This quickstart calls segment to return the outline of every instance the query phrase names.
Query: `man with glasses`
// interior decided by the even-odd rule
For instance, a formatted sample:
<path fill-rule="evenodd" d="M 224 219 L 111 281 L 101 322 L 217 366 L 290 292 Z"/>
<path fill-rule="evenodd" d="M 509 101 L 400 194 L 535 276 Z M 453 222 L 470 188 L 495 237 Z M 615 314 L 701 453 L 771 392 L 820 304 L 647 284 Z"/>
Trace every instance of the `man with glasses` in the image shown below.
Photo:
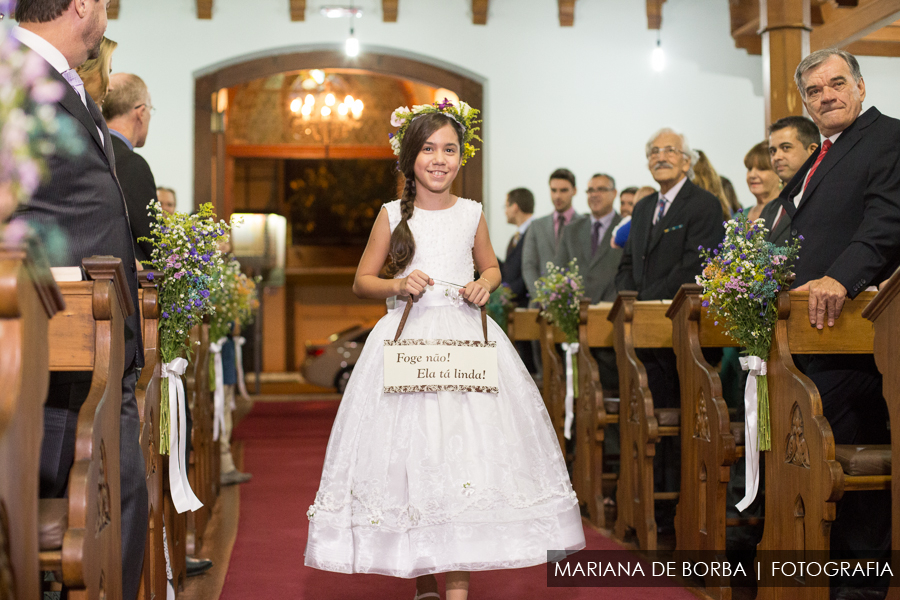
<path fill-rule="evenodd" d="M 695 185 L 689 179 L 698 156 L 691 149 L 685 137 L 670 129 L 661 129 L 646 144 L 648 168 L 661 190 L 641 199 L 633 209 L 630 232 L 616 278 L 616 286 L 619 291 L 637 291 L 639 300 L 673 299 L 682 284 L 693 283 L 701 271 L 700 247 L 713 248 L 724 239 L 721 204 L 714 195 Z M 680 406 L 680 394 L 675 355 L 672 349 L 643 349 L 637 353 L 646 369 L 650 389 L 657 408 L 676 408 Z M 661 492 L 678 491 L 680 484 L 680 449 L 675 438 L 664 438 L 658 448 L 655 472 L 655 488 Z M 657 504 L 657 522 L 662 532 L 674 531 L 674 503 Z"/>
<path fill-rule="evenodd" d="M 588 181 L 587 198 L 590 214 L 577 217 L 565 229 L 561 238 L 555 262 L 559 265 L 566 265 L 575 257 L 584 281 L 585 291 L 592 303 L 615 300 L 617 293 L 615 279 L 622 253 L 621 249 L 613 248 L 610 242 L 613 231 L 623 218 L 612 209 L 617 193 L 614 177 L 599 172 Z M 618 374 L 614 351 L 607 349 L 592 349 L 599 366 L 601 383 L 604 389 L 613 391 L 618 395 Z"/>
<path fill-rule="evenodd" d="M 127 203 L 132 234 L 135 241 L 135 256 L 140 262 L 151 259 L 153 247 L 149 241 L 137 241 L 141 237 L 152 238 L 151 221 L 147 206 L 153 200 L 157 200 L 157 187 L 149 165 L 134 149 L 143 147 L 147 139 L 153 106 L 146 84 L 136 74 L 116 73 L 110 77 L 110 91 L 103 104 L 103 114 L 110 131 L 116 162 L 116 172 Z"/>

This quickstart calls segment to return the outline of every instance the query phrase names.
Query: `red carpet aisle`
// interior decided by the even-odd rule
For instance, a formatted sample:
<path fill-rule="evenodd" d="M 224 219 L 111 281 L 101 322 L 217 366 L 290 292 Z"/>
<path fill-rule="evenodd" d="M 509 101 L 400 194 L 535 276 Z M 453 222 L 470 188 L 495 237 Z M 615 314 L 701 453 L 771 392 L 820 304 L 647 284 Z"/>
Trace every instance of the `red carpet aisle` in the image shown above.
<path fill-rule="evenodd" d="M 320 571 L 303 566 L 308 521 L 305 512 L 315 498 L 329 433 L 338 406 L 337 402 L 258 403 L 236 429 L 235 438 L 244 441 L 244 469 L 254 474 L 253 480 L 241 488 L 239 529 L 221 598 L 225 600 L 265 599 L 270 600 L 305 600 L 408 599 L 414 596 L 414 582 L 376 575 L 344 575 Z M 472 599 L 581 600 L 603 598 L 629 600 L 641 598 L 696 599 L 689 591 L 679 588 L 642 589 L 638 588 L 546 588 L 546 567 L 540 566 L 521 570 L 479 572 L 472 575 Z M 617 545 L 589 528 L 585 528 L 589 549 L 615 549 Z"/>

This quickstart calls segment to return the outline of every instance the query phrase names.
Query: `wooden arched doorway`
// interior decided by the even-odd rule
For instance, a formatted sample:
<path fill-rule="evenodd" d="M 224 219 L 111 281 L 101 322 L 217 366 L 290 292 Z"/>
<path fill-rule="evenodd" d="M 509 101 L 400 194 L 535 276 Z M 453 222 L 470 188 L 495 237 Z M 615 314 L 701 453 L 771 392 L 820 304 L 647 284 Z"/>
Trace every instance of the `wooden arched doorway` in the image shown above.
<path fill-rule="evenodd" d="M 314 69 L 329 70 L 341 69 L 359 73 L 394 77 L 431 87 L 451 90 L 474 107 L 483 110 L 483 82 L 475 75 L 453 67 L 383 48 L 368 48 L 357 58 L 347 58 L 340 47 L 275 49 L 267 54 L 257 54 L 216 65 L 195 74 L 195 159 L 194 204 L 212 202 L 220 216 L 227 217 L 233 212 L 242 212 L 240 202 L 235 203 L 236 172 L 241 172 L 241 157 L 227 141 L 224 112 L 219 103 L 220 91 L 234 90 L 255 81 L 284 74 Z M 263 372 L 295 372 L 303 361 L 307 345 L 353 325 L 368 322 L 384 312 L 384 303 L 359 300 L 352 295 L 350 287 L 362 247 L 320 247 L 298 244 L 297 239 L 288 247 L 284 286 L 265 289 L 266 314 L 261 324 L 261 359 Z M 457 180 L 456 189 L 460 195 L 481 201 L 483 197 L 483 152 L 468 161 Z M 283 158 L 292 158 L 289 148 L 278 147 L 274 153 L 284 152 Z M 273 212 L 274 207 L 261 212 Z"/>
<path fill-rule="evenodd" d="M 205 202 L 213 202 L 219 214 L 224 216 L 230 212 L 226 202 L 227 161 L 224 134 L 216 127 L 213 95 L 219 90 L 280 73 L 309 69 L 350 69 L 399 77 L 423 83 L 434 87 L 455 90 L 462 99 L 483 112 L 483 83 L 475 75 L 448 65 L 438 65 L 424 57 L 420 60 L 408 54 L 395 53 L 385 48 L 372 48 L 355 58 L 350 58 L 339 48 L 304 48 L 293 50 L 276 49 L 267 54 L 255 54 L 245 60 L 238 59 L 200 71 L 195 77 L 195 153 L 194 202 L 196 207 Z M 483 196 L 483 153 L 479 152 L 470 160 L 460 174 L 462 195 L 481 201 Z"/>

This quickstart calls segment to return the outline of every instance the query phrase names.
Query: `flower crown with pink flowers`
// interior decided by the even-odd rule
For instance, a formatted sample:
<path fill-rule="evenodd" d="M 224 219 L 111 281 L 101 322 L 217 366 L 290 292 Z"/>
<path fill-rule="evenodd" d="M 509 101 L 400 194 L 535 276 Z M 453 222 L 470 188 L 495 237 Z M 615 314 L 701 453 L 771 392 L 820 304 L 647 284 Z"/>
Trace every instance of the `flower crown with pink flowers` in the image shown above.
<path fill-rule="evenodd" d="M 478 124 L 482 121 L 477 117 L 480 111 L 461 101 L 453 102 L 445 98 L 443 102 L 426 105 L 415 105 L 410 109 L 406 107 L 399 107 L 391 114 L 391 125 L 400 129 L 394 134 L 389 134 L 391 146 L 395 155 L 399 156 L 403 138 L 409 126 L 417 117 L 428 114 L 442 114 L 451 118 L 463 127 L 463 149 L 461 153 L 461 165 L 464 165 L 467 159 L 475 155 L 476 149 L 471 142 L 483 140 L 475 133 L 479 130 Z"/>

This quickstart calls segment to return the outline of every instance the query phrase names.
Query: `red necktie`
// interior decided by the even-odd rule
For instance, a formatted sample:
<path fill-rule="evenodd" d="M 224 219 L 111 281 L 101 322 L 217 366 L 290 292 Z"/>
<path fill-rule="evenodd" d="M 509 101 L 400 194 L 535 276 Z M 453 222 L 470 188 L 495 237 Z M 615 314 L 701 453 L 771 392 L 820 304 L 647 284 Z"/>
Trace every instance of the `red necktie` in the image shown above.
<path fill-rule="evenodd" d="M 832 140 L 826 139 L 823 144 L 820 152 L 816 160 L 810 169 L 807 176 L 806 180 L 804 184 L 804 190 L 808 185 L 811 180 L 814 173 L 819 165 L 820 164 L 832 145 Z"/>

